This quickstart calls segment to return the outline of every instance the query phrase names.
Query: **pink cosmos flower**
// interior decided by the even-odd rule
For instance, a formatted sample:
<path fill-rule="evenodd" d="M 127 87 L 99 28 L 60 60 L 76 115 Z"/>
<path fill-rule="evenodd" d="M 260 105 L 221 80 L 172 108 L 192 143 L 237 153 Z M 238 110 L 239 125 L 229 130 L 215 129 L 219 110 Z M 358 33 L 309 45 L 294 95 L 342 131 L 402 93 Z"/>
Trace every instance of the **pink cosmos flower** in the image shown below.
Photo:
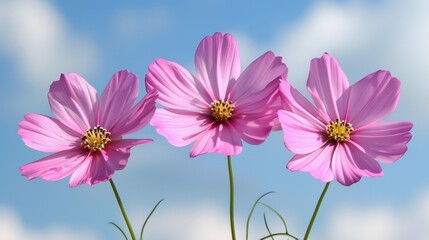
<path fill-rule="evenodd" d="M 126 165 L 130 154 L 130 150 L 133 146 L 151 142 L 151 139 L 122 139 L 122 136 L 137 131 L 147 124 L 153 115 L 155 110 L 156 90 L 152 90 L 134 106 L 132 106 L 138 95 L 138 79 L 135 75 L 125 70 L 115 73 L 99 99 L 96 91 L 87 81 L 77 74 L 73 73 L 61 75 L 59 80 L 52 83 L 48 95 L 49 103 L 55 118 L 37 114 L 26 114 L 24 120 L 19 123 L 20 128 L 18 133 L 26 145 L 36 150 L 55 153 L 39 160 L 20 167 L 21 173 L 30 180 L 37 177 L 50 181 L 59 180 L 71 174 L 69 185 L 73 187 L 85 183 L 90 185 L 109 180 L 115 171 L 123 169 Z"/>
<path fill-rule="evenodd" d="M 238 155 L 242 149 L 242 140 L 252 144 L 260 144 L 265 140 L 272 128 L 278 107 L 277 107 L 279 79 L 286 78 L 287 68 L 281 61 L 281 57 L 277 57 L 271 52 L 267 52 L 253 62 L 240 74 L 240 65 L 239 52 L 232 34 L 215 33 L 214 35 L 205 37 L 200 43 L 196 51 L 195 58 L 197 78 L 179 64 L 162 59 L 158 59 L 149 66 L 149 71 L 146 77 L 146 85 L 148 89 L 158 88 L 159 94 L 158 103 L 166 107 L 162 109 L 157 109 L 151 123 L 156 128 L 158 133 L 166 138 L 171 145 L 182 146 L 195 142 L 189 156 L 194 157 L 205 153 L 214 152 L 226 155 Z"/>
<path fill-rule="evenodd" d="M 280 122 L 284 131 L 284 141 L 287 148 L 296 154 L 287 165 L 288 170 L 308 172 L 314 177 L 324 182 L 331 182 L 334 178 L 343 185 L 350 185 L 360 180 L 362 176 L 371 177 L 376 177 L 384 175 L 378 162 L 392 163 L 399 159 L 407 150 L 407 144 L 411 138 L 410 131 L 413 125 L 409 122 L 382 122 L 380 121 L 392 113 L 396 107 L 399 99 L 400 87 L 399 80 L 391 76 L 389 72 L 380 70 L 367 76 L 350 87 L 347 78 L 340 67 L 336 59 L 326 53 L 320 58 L 312 59 L 307 85 L 307 89 L 316 106 L 313 105 L 296 90 L 286 82 L 281 83 L 280 90 L 285 109 L 278 112 Z"/>

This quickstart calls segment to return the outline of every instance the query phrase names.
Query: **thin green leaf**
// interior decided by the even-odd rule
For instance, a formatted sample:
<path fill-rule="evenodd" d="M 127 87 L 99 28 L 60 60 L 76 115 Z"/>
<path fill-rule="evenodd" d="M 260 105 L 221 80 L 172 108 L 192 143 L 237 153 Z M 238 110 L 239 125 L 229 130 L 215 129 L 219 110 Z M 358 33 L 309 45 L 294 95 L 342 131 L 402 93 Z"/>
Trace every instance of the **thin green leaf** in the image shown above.
<path fill-rule="evenodd" d="M 257 199 L 252 207 L 252 208 L 247 219 L 246 226 L 246 240 L 248 240 L 249 228 L 250 220 L 255 208 L 256 208 L 256 206 L 260 200 L 264 197 L 269 194 L 274 193 L 274 191 L 269 191 L 271 192 L 268 192 L 264 194 Z"/>
<path fill-rule="evenodd" d="M 146 219 L 141 229 L 140 236 L 140 240 L 142 240 L 144 229 L 149 219 L 152 215 L 158 206 L 163 200 L 164 202 L 164 199 L 161 199 L 155 206 L 150 213 Z"/>
<path fill-rule="evenodd" d="M 268 232 L 271 237 L 272 240 L 275 240 L 273 239 L 275 238 L 270 235 L 272 234 L 270 230 L 267 222 L 265 212 L 263 216 L 264 218 L 264 220 L 265 226 Z"/>
<path fill-rule="evenodd" d="M 293 238 L 293 239 L 297 240 L 299 239 L 295 237 L 288 233 L 287 227 L 286 223 L 284 219 L 279 212 L 278 212 L 273 208 L 267 204 L 263 202 L 257 202 L 260 204 L 264 206 L 270 210 L 278 216 L 281 220 L 282 221 L 285 228 L 285 233 L 278 233 L 272 234 L 269 229 L 266 221 L 265 214 L 264 215 L 264 220 L 268 231 L 270 235 L 267 236 L 263 238 L 260 239 L 262 240 L 267 239 L 269 238 L 274 239 L 275 236 L 284 236 L 289 238 Z"/>
<path fill-rule="evenodd" d="M 125 233 L 118 225 L 113 222 L 109 222 L 109 224 L 111 224 L 115 226 L 123 235 L 126 240 L 128 240 L 128 239 Z"/>
<path fill-rule="evenodd" d="M 285 233 L 288 233 L 287 227 L 286 223 L 284 219 L 281 215 L 280 213 L 279 213 L 273 208 L 267 204 L 263 202 L 260 202 L 258 203 L 266 207 L 278 216 L 281 220 L 285 228 Z"/>
<path fill-rule="evenodd" d="M 299 239 L 287 233 L 276 233 L 272 234 L 269 234 L 271 235 L 262 238 L 259 240 L 266 240 L 264 239 L 272 238 L 276 236 L 284 236 L 289 238 L 293 238 L 295 240 L 299 240 Z"/>

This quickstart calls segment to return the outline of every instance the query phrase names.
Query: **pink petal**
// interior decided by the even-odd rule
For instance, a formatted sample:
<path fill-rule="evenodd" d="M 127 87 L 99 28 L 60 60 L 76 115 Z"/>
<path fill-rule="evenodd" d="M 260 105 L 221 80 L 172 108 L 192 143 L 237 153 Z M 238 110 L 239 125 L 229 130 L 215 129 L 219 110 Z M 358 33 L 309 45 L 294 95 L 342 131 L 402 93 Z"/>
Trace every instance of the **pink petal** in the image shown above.
<path fill-rule="evenodd" d="M 56 119 L 41 115 L 35 114 L 26 114 L 24 120 L 19 123 L 20 128 L 18 131 L 18 135 L 20 135 L 25 144 L 30 147 L 34 149 L 39 151 L 50 152 L 56 152 L 65 150 L 73 148 L 80 145 L 81 139 L 80 141 L 81 135 L 73 131 Z"/>
<path fill-rule="evenodd" d="M 209 108 L 210 104 L 213 99 L 212 94 L 207 92 L 207 89 L 184 68 L 177 64 L 163 59 L 157 59 L 154 63 L 149 66 L 149 71 L 146 75 L 145 79 L 146 83 L 146 87 L 148 90 L 157 89 L 159 93 L 159 97 L 157 102 L 166 107 L 171 108 L 197 111 Z"/>
<path fill-rule="evenodd" d="M 126 165 L 128 161 L 130 154 L 131 148 L 137 145 L 148 143 L 154 141 L 150 139 L 119 139 L 121 140 L 112 141 L 104 151 L 102 151 L 103 157 L 106 161 L 106 163 L 109 167 L 111 169 L 115 170 L 119 170 L 123 169 Z"/>
<path fill-rule="evenodd" d="M 339 101 L 339 106 L 340 110 L 345 117 L 344 118 L 350 121 L 355 129 L 373 122 L 376 122 L 383 119 L 392 113 L 396 107 L 399 99 L 400 89 L 400 83 L 398 79 L 391 77 L 390 73 L 386 71 L 378 71 L 367 76 L 353 85 L 345 92 L 343 97 Z"/>
<path fill-rule="evenodd" d="M 104 155 L 100 153 L 90 154 L 80 166 L 75 170 L 70 179 L 69 184 L 70 187 L 74 187 L 79 185 L 85 183 L 91 186 L 91 185 L 106 181 L 110 179 L 114 172 L 114 170 L 108 165 Z"/>
<path fill-rule="evenodd" d="M 96 91 L 92 86 L 87 83 L 87 81 L 77 74 L 71 73 L 66 75 L 62 74 L 59 80 L 52 83 L 50 89 L 48 96 L 50 106 L 52 111 L 58 119 L 60 121 L 67 126 L 77 132 L 85 133 L 87 129 L 96 125 L 98 112 L 98 99 Z"/>
<path fill-rule="evenodd" d="M 346 186 L 348 186 L 360 180 L 362 176 L 351 158 L 349 151 L 341 144 L 337 144 L 332 161 L 332 170 L 334 174 L 337 181 Z"/>
<path fill-rule="evenodd" d="M 173 145 L 178 147 L 185 146 L 189 144 L 199 137 L 199 135 L 205 133 L 206 130 L 211 127 L 212 121 L 207 114 L 197 113 L 187 111 L 171 109 L 157 109 L 150 123 L 150 124 L 156 128 L 157 133 L 165 137 L 169 143 Z"/>
<path fill-rule="evenodd" d="M 112 136 L 119 136 L 128 134 L 137 131 L 142 128 L 149 123 L 155 112 L 155 102 L 157 98 L 158 94 L 156 89 L 155 89 L 148 92 L 143 99 L 138 102 L 134 107 L 127 112 L 123 112 L 123 113 L 114 126 L 110 129 Z"/>
<path fill-rule="evenodd" d="M 319 148 L 327 142 L 325 131 L 318 123 L 313 121 L 309 119 L 304 118 L 294 113 L 282 110 L 278 111 L 279 118 L 284 134 L 284 138 L 285 146 L 292 152 L 296 154 L 307 154 L 312 152 Z"/>
<path fill-rule="evenodd" d="M 138 79 L 136 75 L 127 71 L 128 70 L 124 70 L 118 72 L 114 74 L 103 92 L 100 98 L 100 122 L 101 126 L 105 128 L 110 130 L 114 126 L 116 122 L 123 118 L 125 113 L 126 113 L 132 108 L 133 104 L 136 99 L 138 95 Z"/>
<path fill-rule="evenodd" d="M 235 116 L 232 120 L 230 126 L 234 128 L 237 133 L 240 134 L 240 138 L 247 142 L 247 143 L 255 145 L 263 143 L 268 136 L 272 129 L 273 121 L 273 115 L 275 116 L 275 114 L 268 114 L 266 116 L 256 115 L 249 115 Z"/>
<path fill-rule="evenodd" d="M 324 112 L 321 112 L 313 105 L 298 91 L 294 88 L 286 81 L 281 81 L 280 86 L 280 96 L 284 110 L 290 111 L 295 113 L 300 116 L 309 120 L 321 128 L 325 128 L 327 123 L 331 120 Z"/>
<path fill-rule="evenodd" d="M 349 86 L 348 80 L 335 58 L 326 53 L 320 58 L 316 58 L 311 61 L 309 76 L 308 77 L 307 88 L 313 99 L 318 109 L 320 109 L 328 114 L 331 120 L 340 118 L 337 108 L 337 104 L 336 103 L 338 99 Z"/>
<path fill-rule="evenodd" d="M 282 130 L 280 122 L 278 118 L 277 116 L 273 121 L 272 125 L 273 123 L 272 131 L 277 131 Z"/>
<path fill-rule="evenodd" d="M 207 153 L 215 153 L 232 156 L 233 155 L 237 155 L 241 152 L 242 148 L 242 143 L 240 138 L 240 134 L 233 129 L 229 124 L 219 124 L 212 127 L 204 132 L 204 134 L 200 134 L 192 148 L 190 152 L 190 156 L 193 157 Z"/>
<path fill-rule="evenodd" d="M 125 148 L 129 149 L 135 146 L 139 145 L 153 142 L 153 140 L 151 139 L 117 139 L 108 144 L 108 150 L 114 149 L 118 149 Z"/>
<path fill-rule="evenodd" d="M 130 148 L 110 148 L 103 152 L 103 157 L 106 161 L 106 163 L 110 169 L 115 170 L 122 170 L 126 165 L 128 161 L 130 154 Z"/>
<path fill-rule="evenodd" d="M 348 186 L 360 180 L 362 176 L 373 177 L 378 177 L 383 175 L 382 170 L 380 166 L 377 161 L 376 161 L 356 147 L 353 143 L 348 144 L 337 144 L 333 155 L 331 167 L 335 177 L 339 183 Z"/>
<path fill-rule="evenodd" d="M 274 81 L 278 84 L 280 79 L 286 79 L 287 74 L 288 70 L 286 66 L 282 61 L 281 57 L 277 57 L 271 52 L 266 52 L 248 66 L 240 76 L 231 91 L 231 97 L 235 100 L 235 104 L 240 105 L 241 101 L 245 101 L 248 99 L 252 99 L 254 94 L 259 92 L 263 90 L 268 84 Z"/>
<path fill-rule="evenodd" d="M 388 163 L 393 163 L 403 156 L 407 150 L 407 144 L 410 140 L 412 136 L 410 132 L 409 132 L 414 124 L 407 122 L 391 122 L 387 123 L 378 123 L 366 126 L 361 128 L 357 131 L 353 132 L 352 141 L 361 146 L 368 155 L 375 160 Z"/>
<path fill-rule="evenodd" d="M 87 157 L 84 153 L 81 148 L 75 148 L 55 153 L 39 160 L 22 166 L 20 168 L 21 174 L 26 177 L 30 180 L 38 177 L 48 181 L 53 181 L 57 180 L 62 179 L 69 175 L 77 169 L 82 162 L 84 162 Z"/>
<path fill-rule="evenodd" d="M 320 180 L 324 182 L 328 182 L 333 180 L 334 176 L 330 167 L 332 156 L 335 149 L 334 145 L 327 144 L 320 148 L 319 148 L 312 152 L 305 154 L 297 154 L 291 159 L 287 165 L 287 168 L 292 171 L 298 171 L 307 172 L 311 174 L 315 178 Z"/>
<path fill-rule="evenodd" d="M 272 125 L 272 131 L 277 131 L 282 130 L 281 125 L 279 121 L 277 111 L 283 109 L 283 105 L 281 97 L 281 94 L 279 90 L 280 88 L 280 84 L 276 87 L 278 88 L 276 92 L 272 97 L 273 98 L 271 102 L 271 107 L 270 111 L 272 109 L 274 114 L 274 118 L 271 123 Z M 286 81 L 282 79 L 278 82 L 283 83 L 281 82 L 286 82 Z"/>
<path fill-rule="evenodd" d="M 148 139 L 121 139 L 119 140 L 113 140 L 101 153 L 97 153 L 88 155 L 87 159 L 80 165 L 72 175 L 69 183 L 70 187 L 74 187 L 84 183 L 91 185 L 106 181 L 110 179 L 113 174 L 115 170 L 119 170 L 123 169 L 126 165 L 130 154 L 130 149 L 134 146 L 141 144 L 152 142 L 152 140 Z"/>
<path fill-rule="evenodd" d="M 220 33 L 215 33 L 214 35 L 205 37 L 200 43 L 196 51 L 195 58 L 195 65 L 198 76 L 205 89 L 208 89 L 210 93 L 213 93 L 212 100 L 219 99 L 226 99 L 226 90 L 231 79 L 237 79 L 240 73 L 240 63 L 239 52 L 234 39 L 232 35 L 228 34 L 223 35 Z"/>
<path fill-rule="evenodd" d="M 243 98 L 239 99 L 233 101 L 234 106 L 234 114 L 261 114 L 265 115 L 266 111 L 272 108 L 275 112 L 279 110 L 281 106 L 278 97 L 279 97 L 278 90 L 280 81 L 276 80 L 269 83 L 265 88 L 253 93 L 251 96 L 247 96 L 247 98 Z"/>
<path fill-rule="evenodd" d="M 265 140 L 275 123 L 275 119 L 277 119 L 277 112 L 280 108 L 280 103 L 278 97 L 278 81 L 273 81 L 264 89 L 256 93 L 251 97 L 240 102 L 242 103 L 235 105 L 233 116 L 231 120 L 230 120 L 239 133 L 242 133 L 243 140 L 252 144 L 260 144 Z"/>

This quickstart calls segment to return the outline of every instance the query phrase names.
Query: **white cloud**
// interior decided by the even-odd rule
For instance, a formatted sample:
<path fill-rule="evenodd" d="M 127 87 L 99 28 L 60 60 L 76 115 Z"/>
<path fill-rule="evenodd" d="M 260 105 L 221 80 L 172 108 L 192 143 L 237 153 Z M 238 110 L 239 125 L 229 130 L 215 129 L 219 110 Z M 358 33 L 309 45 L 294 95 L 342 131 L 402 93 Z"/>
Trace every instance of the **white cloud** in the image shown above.
<path fill-rule="evenodd" d="M 429 112 L 417 107 L 406 108 L 405 106 L 424 106 L 429 105 L 429 100 L 426 96 L 429 88 L 429 70 L 426 59 L 429 54 L 429 33 L 425 25 L 429 20 L 429 2 L 424 0 L 398 1 L 383 1 L 376 3 L 353 1 L 343 3 L 322 1 L 316 2 L 306 15 L 295 24 L 286 26 L 276 38 L 269 45 L 261 46 L 254 44 L 244 35 L 239 35 L 239 44 L 244 43 L 241 51 L 244 57 L 256 58 L 257 49 L 271 49 L 278 55 L 283 56 L 284 62 L 289 66 L 289 81 L 302 91 L 307 79 L 310 60 L 316 57 L 320 57 L 324 52 L 328 52 L 337 57 L 351 82 L 355 82 L 366 75 L 379 69 L 385 69 L 391 71 L 392 75 L 399 78 L 402 83 L 402 90 L 399 110 L 404 117 L 413 116 L 412 121 L 427 121 L 429 117 Z"/>
<path fill-rule="evenodd" d="M 77 239 L 82 240 L 96 240 L 100 239 L 97 235 L 92 232 L 88 230 L 82 229 L 72 229 L 57 225 L 46 228 L 37 229 L 33 229 L 25 225 L 16 213 L 11 209 L 0 205 L 0 233 L 1 239 L 14 240 L 59 240 L 57 239 L 66 240 L 73 240 Z"/>
<path fill-rule="evenodd" d="M 326 239 L 333 240 L 359 240 L 363 239 L 368 240 L 400 240 L 405 239 L 422 240 L 427 239 L 429 232 L 427 225 L 429 218 L 429 190 L 406 205 L 401 207 L 395 207 L 384 203 L 375 205 L 368 208 L 364 208 L 355 206 L 346 206 L 338 207 L 332 215 L 329 221 Z"/>
<path fill-rule="evenodd" d="M 132 151 L 132 158 L 128 164 L 128 169 L 139 169 L 142 167 L 160 165 L 168 164 L 165 162 L 175 158 L 180 150 L 175 147 L 167 145 L 168 143 L 156 136 L 153 142 L 135 147 Z M 189 155 L 184 155 L 182 156 L 186 157 Z"/>
<path fill-rule="evenodd" d="M 139 42 L 140 39 L 154 36 L 158 35 L 164 32 L 172 25 L 173 21 L 169 12 L 165 8 L 155 7 L 157 8 L 145 9 L 135 9 L 127 8 L 119 10 L 113 19 L 113 25 L 112 27 L 115 32 L 116 37 L 120 38 L 123 41 L 130 41 Z"/>
<path fill-rule="evenodd" d="M 41 0 L 31 1 L 25 1 L 21 0 L 13 1 L 2 0 L 0 4 L 0 50 L 5 52 L 14 57 L 19 71 L 24 79 L 36 86 L 42 82 L 50 82 L 57 79 L 59 75 L 62 71 L 67 72 L 71 71 L 88 72 L 97 65 L 97 50 L 93 43 L 89 40 L 69 30 L 65 21 L 58 11 L 46 1 Z"/>
<path fill-rule="evenodd" d="M 162 204 L 153 215 L 146 226 L 144 236 L 150 239 L 163 239 L 186 240 L 198 240 L 202 239 L 209 240 L 230 239 L 230 235 L 229 216 L 224 214 L 225 211 L 214 206 L 208 205 L 176 206 L 173 208 L 167 208 L 166 203 L 162 203 Z M 144 217 L 140 214 L 136 216 L 130 216 L 134 219 L 138 219 L 137 223 L 144 223 Z M 132 211 L 132 213 L 141 213 L 141 211 Z M 136 228 L 138 231 L 140 234 L 140 229 Z"/>
<path fill-rule="evenodd" d="M 189 205 L 182 205 L 168 206 L 168 202 L 163 202 L 149 220 L 144 233 L 144 238 L 151 239 L 168 240 L 172 239 L 177 240 L 216 240 L 231 239 L 229 215 L 228 209 L 221 208 L 212 204 L 205 203 L 201 203 Z M 260 209 L 256 209 L 250 223 L 249 234 L 249 239 L 258 239 L 268 235 L 263 222 Z M 236 215 L 235 218 L 235 229 L 237 239 L 245 239 L 245 225 L 247 219 Z M 276 216 L 272 216 L 268 214 L 268 221 L 272 232 L 283 231 L 283 227 L 279 220 Z M 146 216 L 141 214 L 142 210 L 134 209 L 130 217 L 136 223 L 143 223 Z M 141 225 L 135 225 L 135 230 L 139 235 Z"/>
<path fill-rule="evenodd" d="M 31 111 L 38 112 L 47 107 L 46 100 L 47 92 L 51 83 L 59 78 L 61 73 L 76 72 L 86 77 L 95 72 L 99 61 L 98 51 L 94 42 L 75 32 L 70 30 L 62 15 L 50 2 L 43 0 L 36 0 L 32 1 L 18 0 L 11 1 L 5 0 L 0 0 L 0 54 L 6 56 L 12 67 L 12 74 L 9 79 L 5 79 L 1 81 L 15 81 L 15 91 L 9 91 L 1 98 L 3 103 L 0 107 L 5 108 L 8 113 L 21 115 L 25 112 Z M 15 100 L 13 105 L 8 104 L 10 98 Z"/>
<path fill-rule="evenodd" d="M 14 1 L 0 0 L 0 32 L 1 36 L 0 43 L 0 53 L 4 52 L 13 59 L 19 73 L 19 78 L 30 84 L 32 88 L 39 86 L 44 89 L 47 89 L 48 83 L 58 79 L 60 72 L 74 72 L 87 73 L 92 71 L 97 65 L 97 50 L 94 43 L 70 30 L 62 16 L 48 1 L 40 0 L 30 1 L 18 0 Z"/>
<path fill-rule="evenodd" d="M 357 49 L 365 47 L 365 43 L 371 30 L 364 27 L 369 26 L 366 19 L 362 21 L 361 17 L 365 14 L 366 9 L 360 6 L 354 4 L 343 6 L 327 2 L 317 2 L 307 16 L 297 24 L 282 33 L 274 45 L 277 53 L 284 57 L 286 64 L 288 64 L 291 70 L 289 78 L 293 82 L 306 82 L 310 60 L 315 57 L 319 57 L 325 52 L 329 52 L 333 54 L 343 54 L 347 56 L 353 57 L 353 52 Z"/>
<path fill-rule="evenodd" d="M 394 212 L 383 206 L 379 206 L 377 207 L 372 207 L 368 209 L 361 209 L 350 207 L 341 207 L 336 210 L 331 219 L 331 223 L 329 227 L 329 236 L 325 239 L 358 240 L 362 239 L 369 240 L 392 240 L 398 233 L 399 229 L 397 228 L 398 224 L 397 219 Z"/>
<path fill-rule="evenodd" d="M 264 53 L 270 50 L 269 48 L 265 49 L 261 47 L 257 47 L 257 43 L 253 42 L 251 38 L 244 33 L 237 32 L 233 35 L 237 43 L 239 50 L 240 54 L 241 68 L 242 71 L 253 61 Z"/>

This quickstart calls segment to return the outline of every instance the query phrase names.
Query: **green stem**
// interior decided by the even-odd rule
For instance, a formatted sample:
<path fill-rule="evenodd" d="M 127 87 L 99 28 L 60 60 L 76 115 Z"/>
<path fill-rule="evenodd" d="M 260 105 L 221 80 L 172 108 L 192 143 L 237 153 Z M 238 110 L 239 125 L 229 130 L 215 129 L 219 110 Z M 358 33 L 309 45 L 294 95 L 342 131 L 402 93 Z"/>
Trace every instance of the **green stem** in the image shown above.
<path fill-rule="evenodd" d="M 309 224 L 305 235 L 304 240 L 307 240 L 311 230 L 314 222 L 317 215 L 322 202 L 327 191 L 329 187 L 330 183 L 331 182 L 327 182 L 319 198 L 318 202 L 314 211 L 311 219 Z"/>
<path fill-rule="evenodd" d="M 232 167 L 231 158 L 229 155 L 227 156 L 228 162 L 229 177 L 230 185 L 230 224 L 231 230 L 232 240 L 236 240 L 235 232 L 234 213 L 234 187 L 233 172 Z"/>
<path fill-rule="evenodd" d="M 299 240 L 299 239 L 287 233 L 273 233 L 275 234 L 271 234 L 260 239 L 260 240 L 264 240 L 270 238 L 278 236 L 284 236 L 289 238 L 293 238 L 295 240 Z"/>
<path fill-rule="evenodd" d="M 128 218 L 122 202 L 119 195 L 117 190 L 113 181 L 113 179 L 110 179 L 109 181 L 111 185 L 113 191 L 115 195 L 116 199 L 121 211 L 126 224 L 130 233 L 131 237 L 132 240 L 136 240 L 136 238 L 133 230 L 129 220 Z"/>

